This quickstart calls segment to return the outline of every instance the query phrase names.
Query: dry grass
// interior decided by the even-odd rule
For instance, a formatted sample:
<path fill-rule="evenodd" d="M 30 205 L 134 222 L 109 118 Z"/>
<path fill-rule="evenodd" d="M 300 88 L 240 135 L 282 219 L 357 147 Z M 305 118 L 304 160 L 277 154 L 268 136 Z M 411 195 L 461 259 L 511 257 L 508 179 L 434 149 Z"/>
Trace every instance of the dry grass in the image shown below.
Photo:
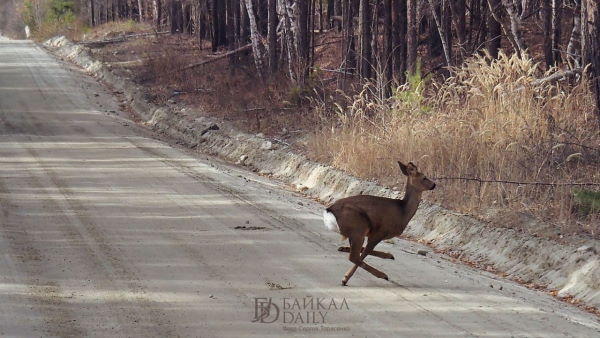
<path fill-rule="evenodd" d="M 452 76 L 443 82 L 431 82 L 425 91 L 425 83 L 418 76 L 411 79 L 410 84 L 398 88 L 393 98 L 386 102 L 377 101 L 371 93 L 377 92 L 367 85 L 361 93 L 349 98 L 347 107 L 339 106 L 333 122 L 329 119 L 309 143 L 310 150 L 318 158 L 358 176 L 376 179 L 388 185 L 398 185 L 399 172 L 394 160 L 413 161 L 430 177 L 458 176 L 475 177 L 487 180 L 507 180 L 525 182 L 600 182 L 600 135 L 596 118 L 593 113 L 594 103 L 585 76 L 575 83 L 569 82 L 537 84 L 533 81 L 550 73 L 544 74 L 533 60 L 502 54 L 497 61 L 482 57 L 472 58 L 460 68 L 452 69 Z M 598 214 L 578 214 L 573 205 L 574 188 L 566 186 L 544 186 L 465 182 L 460 180 L 438 180 L 439 190 L 430 195 L 432 200 L 451 208 L 484 216 L 494 214 L 493 210 L 523 211 L 558 223 L 557 234 L 586 232 L 596 237 L 600 230 Z"/>
<path fill-rule="evenodd" d="M 42 41 L 58 35 L 63 35 L 72 40 L 79 40 L 83 33 L 89 30 L 84 22 L 80 19 L 57 19 L 55 20 L 47 20 L 40 24 L 32 33 L 32 39 L 36 41 Z"/>
<path fill-rule="evenodd" d="M 152 32 L 152 26 L 147 23 L 142 23 L 132 20 L 128 20 L 112 21 L 96 26 L 92 29 L 89 28 L 84 20 L 70 16 L 65 18 L 44 21 L 36 28 L 32 34 L 32 38 L 38 41 L 42 41 L 57 35 L 63 35 L 73 41 L 104 39 L 116 37 L 122 35 L 133 34 L 143 32 Z"/>
<path fill-rule="evenodd" d="M 139 33 L 152 31 L 152 26 L 148 23 L 135 21 L 130 19 L 126 20 L 110 21 L 106 23 L 96 26 L 90 31 L 78 37 L 78 39 L 87 40 L 105 39 L 123 35 Z"/>
<path fill-rule="evenodd" d="M 193 91 L 197 88 L 200 88 L 198 76 L 197 78 L 193 71 L 181 71 L 182 68 L 191 63 L 193 59 L 188 56 L 180 54 L 176 50 L 169 48 L 165 48 L 162 53 L 153 56 L 145 60 L 145 73 L 143 77 L 153 82 L 164 84 L 165 87 L 174 88 L 181 91 Z M 170 92 L 165 92 L 166 97 L 161 98 L 164 103 L 170 94 Z"/>
<path fill-rule="evenodd" d="M 285 103 L 293 99 L 294 89 L 285 78 L 285 74 L 278 74 L 263 81 L 257 78 L 251 52 L 243 52 L 227 57 L 214 59 L 217 54 L 211 51 L 209 42 L 199 45 L 196 37 L 176 36 L 160 36 L 156 42 L 140 42 L 135 46 L 129 43 L 119 45 L 127 51 L 115 57 L 129 56 L 143 59 L 143 66 L 134 72 L 139 76 L 135 79 L 149 89 L 149 96 L 155 103 L 162 104 L 171 99 L 188 107 L 189 113 L 215 117 L 229 121 L 240 129 L 254 133 L 262 133 L 269 136 L 282 137 L 298 135 L 298 129 L 315 126 L 314 116 L 308 109 Z M 215 61 L 205 65 L 181 71 L 186 65 L 211 60 Z M 112 59 L 116 56 L 107 53 Z"/>

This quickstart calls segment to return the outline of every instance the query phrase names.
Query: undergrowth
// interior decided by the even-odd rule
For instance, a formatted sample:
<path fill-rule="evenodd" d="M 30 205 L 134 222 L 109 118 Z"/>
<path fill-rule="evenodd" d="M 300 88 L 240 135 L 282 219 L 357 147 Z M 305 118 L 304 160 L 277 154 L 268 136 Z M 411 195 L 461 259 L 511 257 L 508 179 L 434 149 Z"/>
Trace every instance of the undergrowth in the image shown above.
<path fill-rule="evenodd" d="M 105 39 L 123 35 L 139 33 L 152 31 L 152 27 L 149 23 L 135 21 L 131 19 L 124 20 L 111 21 L 101 24 L 86 32 L 81 38 L 84 40 L 90 40 Z"/>
<path fill-rule="evenodd" d="M 585 76 L 570 81 L 548 82 L 535 81 L 552 73 L 555 69 L 545 72 L 531 59 L 501 54 L 497 60 L 484 55 L 471 58 L 460 67 L 451 69 L 449 78 L 443 81 L 429 81 L 416 74 L 404 85 L 397 88 L 390 100 L 382 102 L 371 95 L 375 90 L 368 84 L 356 95 L 346 97 L 347 104 L 338 105 L 333 119 L 326 119 L 325 126 L 309 141 L 309 148 L 317 158 L 363 178 L 375 179 L 392 186 L 398 185 L 400 179 L 395 160 L 414 161 L 424 173 L 436 180 L 439 188 L 429 198 L 450 208 L 484 216 L 493 210 L 522 211 L 559 224 L 559 233 L 587 233 L 597 237 L 600 227 L 600 218 L 593 202 L 587 213 L 577 212 L 576 203 L 584 197 L 571 186 L 561 184 L 577 182 L 600 182 L 600 135 L 594 111 L 594 102 Z M 542 185 L 476 182 L 445 177 L 464 177 L 504 181 L 557 183 L 559 185 Z M 324 102 L 316 107 L 322 113 L 330 107 Z M 598 186 L 589 186 L 586 191 L 598 191 Z"/>
<path fill-rule="evenodd" d="M 75 2 L 71 0 L 25 0 L 21 10 L 21 15 L 24 22 L 31 29 L 31 38 L 38 41 L 44 40 L 57 35 L 64 35 L 71 39 L 77 39 L 84 33 L 89 30 L 83 21 L 74 14 L 75 8 Z"/>

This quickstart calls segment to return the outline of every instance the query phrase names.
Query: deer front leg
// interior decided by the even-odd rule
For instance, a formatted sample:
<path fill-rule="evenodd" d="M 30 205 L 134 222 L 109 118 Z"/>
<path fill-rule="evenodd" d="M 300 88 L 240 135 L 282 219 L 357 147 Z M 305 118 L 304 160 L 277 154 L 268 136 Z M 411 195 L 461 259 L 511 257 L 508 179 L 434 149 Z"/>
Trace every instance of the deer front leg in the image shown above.
<path fill-rule="evenodd" d="M 370 254 L 372 256 L 373 256 L 385 259 L 390 259 L 394 260 L 395 258 L 391 253 L 373 250 L 372 250 Z M 338 251 L 343 252 L 350 252 L 350 247 L 340 247 L 339 246 Z M 361 250 L 364 251 L 364 248 Z"/>

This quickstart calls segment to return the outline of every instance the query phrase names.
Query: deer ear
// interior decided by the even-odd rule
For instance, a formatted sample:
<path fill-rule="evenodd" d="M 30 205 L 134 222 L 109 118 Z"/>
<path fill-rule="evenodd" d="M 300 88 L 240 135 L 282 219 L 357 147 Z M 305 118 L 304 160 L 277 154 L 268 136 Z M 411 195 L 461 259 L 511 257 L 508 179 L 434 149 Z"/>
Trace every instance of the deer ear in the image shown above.
<path fill-rule="evenodd" d="M 409 162 L 407 166 L 406 164 L 406 171 L 405 175 L 410 176 L 415 175 L 418 173 L 418 169 L 417 169 L 416 165 L 413 164 L 415 163 Z"/>
<path fill-rule="evenodd" d="M 407 166 L 402 163 L 402 162 L 399 161 L 397 162 L 400 167 L 401 170 L 404 175 L 408 176 L 409 174 L 408 175 L 408 170 Z"/>

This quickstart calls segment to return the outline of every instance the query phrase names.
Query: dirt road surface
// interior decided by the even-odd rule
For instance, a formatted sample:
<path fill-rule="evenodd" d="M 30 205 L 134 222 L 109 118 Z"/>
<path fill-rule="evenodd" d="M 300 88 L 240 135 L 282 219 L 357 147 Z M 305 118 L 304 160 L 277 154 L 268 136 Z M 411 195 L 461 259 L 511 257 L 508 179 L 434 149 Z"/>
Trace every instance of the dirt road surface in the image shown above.
<path fill-rule="evenodd" d="M 284 337 L 288 336 L 387 337 L 587 337 L 600 336 L 600 325 L 595 317 L 537 291 L 533 291 L 481 271 L 453 263 L 440 254 L 415 255 L 420 245 L 400 240 L 381 246 L 395 255 L 396 261 L 367 258 L 391 277 L 389 282 L 377 279 L 360 270 L 345 288 L 339 282 L 350 265 L 345 255 L 336 251 L 340 238 L 324 230 L 321 219 L 321 206 L 285 189 L 280 184 L 223 163 L 209 157 L 173 147 L 120 117 L 114 97 L 91 79 L 50 56 L 31 42 L 2 40 L 0 44 L 0 336 L 35 337 L 119 336 L 124 337 Z"/>

